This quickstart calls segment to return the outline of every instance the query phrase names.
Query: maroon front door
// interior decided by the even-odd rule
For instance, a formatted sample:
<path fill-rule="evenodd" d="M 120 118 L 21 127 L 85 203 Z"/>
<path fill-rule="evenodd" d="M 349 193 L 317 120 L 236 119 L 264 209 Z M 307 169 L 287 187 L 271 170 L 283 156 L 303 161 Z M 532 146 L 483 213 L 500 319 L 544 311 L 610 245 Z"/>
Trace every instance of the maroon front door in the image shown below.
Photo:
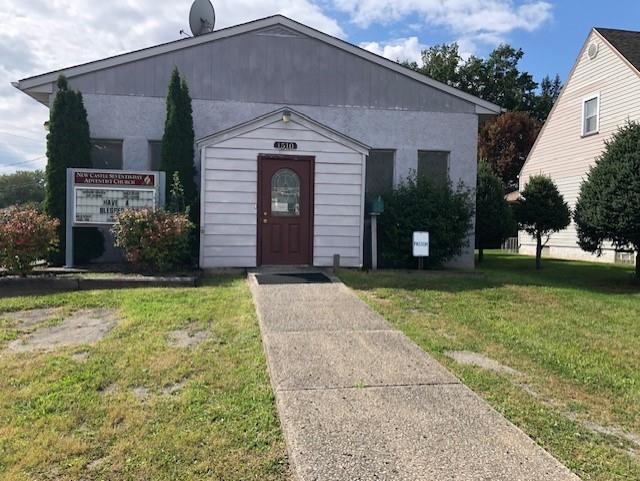
<path fill-rule="evenodd" d="M 313 180 L 314 158 L 308 157 L 277 155 L 259 155 L 258 160 L 258 265 L 312 265 Z"/>

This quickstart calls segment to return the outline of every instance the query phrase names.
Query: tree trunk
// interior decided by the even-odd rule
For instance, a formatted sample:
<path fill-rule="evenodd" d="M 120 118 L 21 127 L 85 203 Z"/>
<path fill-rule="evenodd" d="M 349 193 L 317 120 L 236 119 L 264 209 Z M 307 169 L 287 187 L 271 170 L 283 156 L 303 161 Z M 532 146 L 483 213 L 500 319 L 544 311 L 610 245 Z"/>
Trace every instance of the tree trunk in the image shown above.
<path fill-rule="evenodd" d="M 542 246 L 541 235 L 538 233 L 536 236 L 537 243 L 536 248 L 536 269 L 539 270 L 541 269 L 541 264 Z"/>
<path fill-rule="evenodd" d="M 479 247 L 478 262 L 481 264 L 484 258 L 484 251 L 482 247 Z"/>

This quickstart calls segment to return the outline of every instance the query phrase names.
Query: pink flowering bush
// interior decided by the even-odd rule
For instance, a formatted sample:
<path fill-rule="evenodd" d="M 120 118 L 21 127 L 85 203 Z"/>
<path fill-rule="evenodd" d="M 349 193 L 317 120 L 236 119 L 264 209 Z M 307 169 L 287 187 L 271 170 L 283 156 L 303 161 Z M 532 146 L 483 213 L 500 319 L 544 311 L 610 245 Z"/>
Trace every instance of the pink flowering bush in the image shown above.
<path fill-rule="evenodd" d="M 0 210 L 0 267 L 6 269 L 8 273 L 26 275 L 33 267 L 35 261 L 46 259 L 50 252 L 54 250 L 59 243 L 57 229 L 60 221 L 52 218 L 32 207 L 11 207 Z"/>
<path fill-rule="evenodd" d="M 128 261 L 137 266 L 163 271 L 176 267 L 183 263 L 189 257 L 189 237 L 194 227 L 186 214 L 169 212 L 162 209 L 145 209 L 137 210 L 127 209 L 118 214 L 116 221 L 112 228 L 115 239 L 115 245 L 123 249 Z"/>

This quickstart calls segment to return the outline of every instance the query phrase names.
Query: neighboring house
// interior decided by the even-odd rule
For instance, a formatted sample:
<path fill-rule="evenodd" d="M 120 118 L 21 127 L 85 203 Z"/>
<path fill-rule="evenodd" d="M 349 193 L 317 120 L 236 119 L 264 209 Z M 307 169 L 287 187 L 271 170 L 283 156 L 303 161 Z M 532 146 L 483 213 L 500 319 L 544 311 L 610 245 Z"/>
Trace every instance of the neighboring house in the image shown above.
<path fill-rule="evenodd" d="M 362 266 L 366 200 L 393 187 L 413 169 L 438 181 L 475 186 L 478 123 L 482 117 L 499 114 L 499 107 L 424 76 L 393 62 L 279 15 L 193 37 L 21 80 L 15 86 L 48 107 L 53 101 L 57 76 L 65 74 L 71 87 L 83 93 L 93 139 L 95 168 L 158 169 L 160 162 L 160 140 L 163 134 L 167 85 L 174 65 L 186 76 L 192 97 L 202 200 L 201 267 L 226 267 L 251 267 L 264 264 L 332 265 L 334 254 L 340 254 L 342 266 Z M 473 267 L 473 232 L 467 250 L 453 264 Z"/>
<path fill-rule="evenodd" d="M 600 28 L 594 28 L 589 35 L 562 90 L 520 173 L 520 191 L 524 188 L 530 176 L 538 174 L 548 175 L 554 180 L 565 199 L 573 210 L 579 194 L 580 185 L 598 156 L 603 152 L 606 140 L 610 139 L 614 132 L 628 120 L 640 121 L 640 32 Z M 551 257 L 609 262 L 633 262 L 633 253 L 617 252 L 610 244 L 604 249 L 601 258 L 584 251 L 578 245 L 575 225 L 573 222 L 567 229 L 551 236 L 544 253 Z M 535 254 L 535 240 L 521 231 L 519 235 L 521 253 Z"/>

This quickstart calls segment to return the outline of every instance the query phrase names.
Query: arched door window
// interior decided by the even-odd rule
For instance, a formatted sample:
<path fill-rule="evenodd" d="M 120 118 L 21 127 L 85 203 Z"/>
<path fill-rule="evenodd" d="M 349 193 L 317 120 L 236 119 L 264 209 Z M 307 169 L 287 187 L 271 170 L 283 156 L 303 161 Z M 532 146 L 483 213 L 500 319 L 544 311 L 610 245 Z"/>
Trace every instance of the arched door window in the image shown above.
<path fill-rule="evenodd" d="M 293 170 L 284 168 L 275 172 L 271 180 L 271 214 L 274 216 L 298 216 L 300 213 L 300 181 L 298 176 Z"/>

